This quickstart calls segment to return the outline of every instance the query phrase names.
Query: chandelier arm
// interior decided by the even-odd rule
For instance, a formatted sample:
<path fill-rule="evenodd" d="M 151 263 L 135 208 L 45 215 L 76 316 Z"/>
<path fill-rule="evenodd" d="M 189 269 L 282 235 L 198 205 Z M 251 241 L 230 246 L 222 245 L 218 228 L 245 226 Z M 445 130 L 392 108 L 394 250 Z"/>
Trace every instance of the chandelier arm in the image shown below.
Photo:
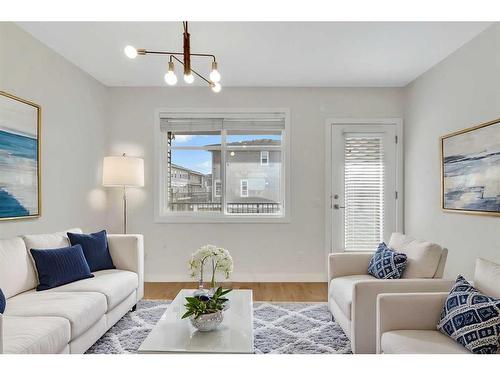
<path fill-rule="evenodd" d="M 214 83 L 204 77 L 199 73 L 195 70 L 191 68 L 191 72 L 193 73 L 206 82 L 210 86 L 212 86 Z M 174 59 L 182 65 L 184 66 L 184 63 L 179 59 L 173 55 L 169 56 Z"/>
<path fill-rule="evenodd" d="M 157 51 L 151 51 L 147 50 L 139 49 L 138 50 L 138 51 L 142 51 L 142 54 L 146 55 L 147 54 L 169 55 L 184 55 L 184 53 L 180 52 Z M 190 53 L 190 56 L 205 57 L 211 57 L 215 62 L 216 60 L 216 56 L 212 54 L 196 53 Z"/>

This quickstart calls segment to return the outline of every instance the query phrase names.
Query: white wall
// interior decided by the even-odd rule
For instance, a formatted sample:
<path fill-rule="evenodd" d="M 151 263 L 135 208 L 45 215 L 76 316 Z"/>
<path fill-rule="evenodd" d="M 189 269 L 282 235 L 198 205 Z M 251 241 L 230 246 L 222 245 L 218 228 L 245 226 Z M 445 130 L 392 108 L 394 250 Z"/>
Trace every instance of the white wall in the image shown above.
<path fill-rule="evenodd" d="M 439 137 L 452 132 L 495 119 L 500 117 L 500 23 L 491 27 L 409 85 L 405 90 L 405 228 L 407 233 L 436 242 L 450 249 L 445 276 L 454 278 L 459 273 L 472 277 L 475 257 L 481 257 L 500 262 L 500 218 L 443 212 L 440 208 L 440 172 Z"/>
<path fill-rule="evenodd" d="M 201 245 L 211 243 L 225 247 L 231 251 L 235 260 L 235 270 L 232 280 L 285 281 L 325 281 L 324 210 L 324 151 L 325 119 L 329 117 L 403 117 L 402 89 L 282 88 L 225 88 L 219 95 L 204 87 L 194 88 L 110 88 L 110 121 L 108 125 L 109 153 L 119 155 L 123 152 L 145 158 L 146 188 L 130 190 L 129 230 L 145 234 L 146 257 L 145 264 L 147 280 L 188 280 L 187 262 L 191 253 Z M 291 112 L 291 160 L 292 166 L 291 181 L 292 217 L 290 224 L 154 224 L 153 174 L 154 150 L 153 126 L 155 109 L 166 107 L 288 107 Z M 108 195 L 109 204 L 114 206 L 108 217 L 109 227 L 120 231 L 120 215 L 121 203 L 119 190 Z"/>
<path fill-rule="evenodd" d="M 105 207 L 106 193 L 101 187 L 100 167 L 105 148 L 104 129 L 106 122 L 106 105 L 108 97 L 108 89 L 13 24 L 0 22 L 0 90 L 32 101 L 42 106 L 41 145 L 42 173 L 41 177 L 42 199 L 42 217 L 38 219 L 7 221 L 0 222 L 0 237 L 7 237 L 24 233 L 36 233 L 68 229 L 71 226 L 79 226 L 87 230 L 99 229 L 105 225 Z"/>

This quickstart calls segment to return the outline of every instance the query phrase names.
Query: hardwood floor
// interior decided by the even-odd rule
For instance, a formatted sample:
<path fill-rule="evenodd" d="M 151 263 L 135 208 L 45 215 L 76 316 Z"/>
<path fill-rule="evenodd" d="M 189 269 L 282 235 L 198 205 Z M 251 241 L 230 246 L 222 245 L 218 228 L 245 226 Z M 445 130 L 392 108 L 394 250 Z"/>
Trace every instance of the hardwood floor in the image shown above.
<path fill-rule="evenodd" d="M 304 302 L 318 302 L 327 301 L 327 282 L 308 282 L 304 283 L 294 282 L 234 282 L 232 283 L 222 283 L 223 288 L 242 289 L 253 289 L 253 301 L 281 301 Z M 162 299 L 171 300 L 176 296 L 180 289 L 188 288 L 195 289 L 198 284 L 187 282 L 159 282 L 155 283 L 149 282 L 145 282 L 145 299 Z"/>

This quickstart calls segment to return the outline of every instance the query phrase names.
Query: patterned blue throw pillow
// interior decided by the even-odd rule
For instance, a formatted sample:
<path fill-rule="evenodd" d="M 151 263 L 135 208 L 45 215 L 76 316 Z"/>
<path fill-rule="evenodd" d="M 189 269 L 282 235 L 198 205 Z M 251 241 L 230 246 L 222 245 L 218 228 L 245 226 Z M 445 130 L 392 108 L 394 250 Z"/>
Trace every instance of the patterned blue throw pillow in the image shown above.
<path fill-rule="evenodd" d="M 500 300 L 486 296 L 471 285 L 463 276 L 459 275 L 447 298 L 437 326 L 438 330 L 447 335 L 465 347 L 472 352 L 478 354 L 494 354 L 500 349 Z"/>
<path fill-rule="evenodd" d="M 407 264 L 407 257 L 405 254 L 396 252 L 388 247 L 383 241 L 379 245 L 376 251 L 370 261 L 368 268 L 368 273 L 373 276 L 379 279 L 400 279 Z"/>
<path fill-rule="evenodd" d="M 3 314 L 5 310 L 6 306 L 6 300 L 4 295 L 1 289 L 0 290 L 0 314 Z"/>

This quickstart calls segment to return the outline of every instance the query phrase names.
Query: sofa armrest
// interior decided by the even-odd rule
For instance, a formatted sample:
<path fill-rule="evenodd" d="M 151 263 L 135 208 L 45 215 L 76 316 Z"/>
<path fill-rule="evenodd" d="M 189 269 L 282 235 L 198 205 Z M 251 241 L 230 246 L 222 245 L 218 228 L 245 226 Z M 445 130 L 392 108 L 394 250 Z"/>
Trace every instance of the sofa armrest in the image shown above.
<path fill-rule="evenodd" d="M 144 253 L 143 236 L 138 234 L 110 234 L 107 236 L 108 240 L 109 250 L 114 264 L 117 269 L 135 272 L 138 276 L 139 285 L 137 292 L 137 300 L 142 299 L 144 294 Z"/>
<path fill-rule="evenodd" d="M 379 294 L 377 298 L 377 353 L 381 353 L 381 337 L 384 332 L 396 330 L 435 330 L 446 299 L 449 294 L 446 292 L 432 292 L 430 293 L 409 293 Z"/>
<path fill-rule="evenodd" d="M 367 274 L 368 266 L 374 252 L 344 252 L 342 253 L 333 253 L 328 255 L 328 281 L 330 281 L 334 278 L 352 275 L 363 275 Z"/>
<path fill-rule="evenodd" d="M 354 285 L 353 289 L 352 306 L 352 318 L 351 334 L 352 346 L 356 353 L 376 353 L 376 324 L 377 320 L 376 316 L 377 298 L 379 294 L 386 293 L 410 293 L 433 292 L 449 292 L 454 282 L 453 280 L 433 279 L 401 279 L 393 280 L 378 279 L 374 280 L 360 281 Z"/>

